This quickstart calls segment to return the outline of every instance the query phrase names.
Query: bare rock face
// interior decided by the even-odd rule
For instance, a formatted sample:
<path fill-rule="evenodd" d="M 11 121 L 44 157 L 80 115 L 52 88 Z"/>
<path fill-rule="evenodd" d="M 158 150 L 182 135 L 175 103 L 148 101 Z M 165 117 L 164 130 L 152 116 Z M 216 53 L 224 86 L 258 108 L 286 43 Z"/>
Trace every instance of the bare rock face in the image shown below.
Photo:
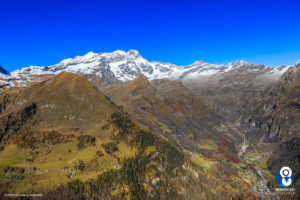
<path fill-rule="evenodd" d="M 249 98 L 254 99 L 258 97 L 262 91 L 264 91 L 269 85 L 277 82 L 281 76 L 289 67 L 285 66 L 281 66 L 276 68 L 269 68 L 262 65 L 248 63 L 244 61 L 239 61 L 237 62 L 233 62 L 228 65 L 229 70 L 223 73 L 217 73 L 212 76 L 194 79 L 187 79 L 183 80 L 184 85 L 190 89 L 196 94 L 205 100 L 205 102 L 213 108 L 220 114 L 229 116 L 235 119 L 243 110 L 243 105 Z"/>
<path fill-rule="evenodd" d="M 241 118 L 241 124 L 249 127 L 249 132 L 253 131 L 261 134 L 256 135 L 259 139 L 263 137 L 267 142 L 268 140 L 275 141 L 287 141 L 300 132 L 300 125 L 298 121 L 300 118 L 300 73 L 299 66 L 295 66 L 290 68 L 289 68 L 287 72 L 283 75 L 278 83 L 269 86 L 262 94 L 255 99 L 249 99 L 244 105 L 245 108 L 249 108 L 243 114 Z M 248 137 L 252 137 L 250 132 Z"/>

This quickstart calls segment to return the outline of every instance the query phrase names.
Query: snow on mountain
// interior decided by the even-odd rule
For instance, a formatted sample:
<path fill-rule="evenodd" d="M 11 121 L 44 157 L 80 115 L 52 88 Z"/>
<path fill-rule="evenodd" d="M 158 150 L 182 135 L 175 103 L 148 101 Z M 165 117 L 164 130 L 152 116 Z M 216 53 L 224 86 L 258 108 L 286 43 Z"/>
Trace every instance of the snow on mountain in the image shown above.
<path fill-rule="evenodd" d="M 263 76 L 267 79 L 278 79 L 292 66 L 278 66 L 280 67 L 276 67 L 271 70 L 270 70 Z"/>
<path fill-rule="evenodd" d="M 10 72 L 6 70 L 2 67 L 0 65 L 0 77 L 1 79 L 5 79 L 10 77 Z"/>
<path fill-rule="evenodd" d="M 145 59 L 135 50 L 131 50 L 127 52 L 119 50 L 111 53 L 96 53 L 90 52 L 83 56 L 77 56 L 73 59 L 66 59 L 55 65 L 47 67 L 42 67 L 32 66 L 20 69 L 12 72 L 12 77 L 18 78 L 22 78 L 33 75 L 56 74 L 65 71 L 75 73 L 91 74 L 99 76 L 104 76 L 109 73 L 113 74 L 114 77 L 122 81 L 126 81 L 134 79 L 141 75 L 146 76 L 149 80 L 166 78 L 173 79 L 179 79 L 185 73 L 189 71 L 193 72 L 200 68 L 204 68 L 199 71 L 201 75 L 212 74 L 208 71 L 212 69 L 214 72 L 219 65 L 215 65 L 206 63 L 195 63 L 186 67 L 173 65 L 173 64 L 157 62 L 150 62 Z"/>
<path fill-rule="evenodd" d="M 59 63 L 52 66 L 43 66 L 45 67 L 33 66 L 19 69 L 12 72 L 8 76 L 13 80 L 19 80 L 18 84 L 21 85 L 27 82 L 33 82 L 43 79 L 36 79 L 38 77 L 57 74 L 63 71 L 88 75 L 94 75 L 98 77 L 112 77 L 122 81 L 126 81 L 134 79 L 141 75 L 150 80 L 157 79 L 177 79 L 181 80 L 192 79 L 197 79 L 205 77 L 211 77 L 217 74 L 227 73 L 232 70 L 235 70 L 240 68 L 247 71 L 258 72 L 264 72 L 271 79 L 276 78 L 276 79 L 286 71 L 288 67 L 269 68 L 262 65 L 248 63 L 244 60 L 232 62 L 227 65 L 210 64 L 202 61 L 198 61 L 188 66 L 179 66 L 168 63 L 156 62 L 152 62 L 145 59 L 135 50 L 131 50 L 127 52 L 120 50 L 118 50 L 111 53 L 99 53 L 89 52 L 82 56 L 75 56 L 77 57 L 63 60 Z"/>

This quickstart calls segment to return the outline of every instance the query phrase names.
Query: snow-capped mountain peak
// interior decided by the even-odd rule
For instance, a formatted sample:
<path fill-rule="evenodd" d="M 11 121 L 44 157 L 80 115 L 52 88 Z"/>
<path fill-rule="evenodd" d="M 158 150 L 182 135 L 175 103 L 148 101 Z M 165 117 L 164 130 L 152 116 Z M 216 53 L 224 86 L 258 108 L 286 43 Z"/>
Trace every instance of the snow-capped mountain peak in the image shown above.
<path fill-rule="evenodd" d="M 141 57 L 140 53 L 136 50 L 130 49 L 132 50 L 130 50 L 126 53 L 135 57 Z"/>
<path fill-rule="evenodd" d="M 76 57 L 75 60 L 77 58 L 81 60 L 89 60 L 96 56 L 98 56 L 98 54 L 93 52 L 94 51 L 91 51 L 89 52 L 83 56 Z"/>
<path fill-rule="evenodd" d="M 230 68 L 234 68 L 233 69 L 245 66 L 246 65 L 251 64 L 249 63 L 245 60 L 239 60 L 237 61 L 230 62 L 227 66 Z"/>
<path fill-rule="evenodd" d="M 190 65 L 200 65 L 206 63 L 202 60 L 198 60 L 200 61 L 196 61 Z"/>
<path fill-rule="evenodd" d="M 240 70 L 252 72 L 267 73 L 269 77 L 277 79 L 287 68 L 270 68 L 263 65 L 249 63 L 243 60 L 231 62 L 227 65 L 210 64 L 203 61 L 197 61 L 190 65 L 184 66 L 178 66 L 170 63 L 154 62 L 144 59 L 137 50 L 130 50 L 127 52 L 122 50 L 118 50 L 110 53 L 96 53 L 91 51 L 84 55 L 66 59 L 63 60 L 57 64 L 50 66 L 38 67 L 40 66 L 32 66 L 12 71 L 9 77 L 13 80 L 17 80 L 24 83 L 28 82 L 41 81 L 43 76 L 47 75 L 46 77 L 57 74 L 63 71 L 88 75 L 93 75 L 100 78 L 108 79 L 112 78 L 121 81 L 126 81 L 134 79 L 140 76 L 143 76 L 150 80 L 157 79 L 175 79 L 180 80 L 199 79 L 229 72 L 232 70 Z"/>

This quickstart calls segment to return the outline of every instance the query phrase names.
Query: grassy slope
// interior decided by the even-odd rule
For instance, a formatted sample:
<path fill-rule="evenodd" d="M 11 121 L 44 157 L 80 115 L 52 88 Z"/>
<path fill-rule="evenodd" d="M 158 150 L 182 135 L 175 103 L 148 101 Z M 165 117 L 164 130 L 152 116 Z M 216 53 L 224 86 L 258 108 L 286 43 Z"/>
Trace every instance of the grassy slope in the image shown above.
<path fill-rule="evenodd" d="M 243 180 L 233 168 L 230 160 L 226 161 L 219 153 L 215 143 L 200 144 L 199 148 L 213 151 L 217 156 L 212 159 L 201 155 L 191 156 L 176 145 L 168 137 L 155 135 L 155 144 L 146 144 L 149 138 L 153 134 L 143 130 L 136 124 L 125 118 L 117 119 L 117 126 L 114 118 L 109 121 L 111 128 L 106 130 L 102 129 L 107 118 L 111 118 L 118 108 L 95 88 L 81 77 L 72 74 L 64 73 L 47 81 L 34 85 L 20 93 L 19 101 L 26 99 L 27 103 L 34 100 L 37 104 L 37 113 L 32 117 L 38 121 L 34 129 L 43 130 L 57 130 L 63 134 L 73 133 L 77 136 L 89 134 L 96 137 L 96 144 L 78 150 L 76 141 L 61 144 L 49 145 L 42 145 L 36 150 L 21 149 L 11 144 L 5 144 L 4 150 L 0 152 L 0 158 L 2 165 L 0 171 L 4 170 L 6 166 L 21 167 L 25 168 L 24 179 L 20 181 L 8 181 L 9 174 L 1 173 L 0 183 L 10 183 L 5 186 L 8 191 L 13 192 L 44 191 L 54 190 L 59 185 L 66 186 L 68 182 L 77 179 L 81 180 L 85 185 L 94 184 L 104 172 L 104 177 L 111 172 L 114 177 L 124 179 L 121 185 L 114 185 L 114 190 L 108 195 L 119 196 L 123 189 L 129 198 L 138 186 L 139 191 L 146 190 L 151 194 L 155 190 L 160 197 L 168 195 L 175 195 L 174 198 L 184 197 L 193 199 L 204 198 L 213 199 L 239 193 L 241 187 L 228 184 L 238 179 L 243 186 Z M 120 133 L 124 124 L 129 137 L 116 142 L 119 150 L 111 154 L 106 154 L 101 144 L 115 141 L 115 137 L 111 137 L 117 132 Z M 141 173 L 138 181 L 142 181 L 137 185 L 132 179 L 125 179 L 119 176 L 125 173 L 131 174 L 140 172 L 131 171 L 124 167 L 124 162 L 133 166 L 128 169 L 134 169 L 137 162 L 139 167 L 146 163 L 146 171 Z M 74 162 L 82 160 L 85 165 L 84 171 L 78 171 L 72 179 L 65 176 L 68 171 L 75 166 Z M 104 152 L 103 156 L 97 159 L 98 165 L 93 162 L 95 155 L 98 150 Z M 13 107 L 17 104 L 11 104 L 2 115 L 15 111 L 18 107 Z M 111 170 L 117 162 L 122 166 L 117 171 L 117 175 Z M 153 182 L 157 178 L 161 179 L 156 186 Z M 183 155 L 184 163 L 177 161 Z M 92 109 L 85 106 L 92 105 L 97 106 Z M 35 158 L 32 163 L 25 159 Z M 88 123 L 82 123 L 80 119 L 85 119 Z M 61 113 L 68 112 L 80 111 L 76 113 Z M 134 140 L 134 145 L 128 141 Z M 20 108 L 25 107 L 21 103 Z M 214 165 L 217 160 L 218 165 Z"/>
<path fill-rule="evenodd" d="M 72 142 L 61 144 L 57 144 L 49 147 L 51 153 L 46 153 L 49 148 L 43 147 L 38 149 L 33 152 L 39 152 L 39 154 L 32 163 L 27 161 L 26 158 L 32 158 L 31 149 L 21 149 L 13 144 L 5 146 L 4 150 L 0 152 L 0 171 L 4 169 L 5 166 L 11 166 L 27 168 L 37 167 L 36 172 L 31 169 L 25 171 L 27 175 L 22 181 L 14 183 L 10 192 L 30 192 L 32 189 L 36 191 L 54 189 L 61 184 L 65 184 L 70 181 L 76 179 L 86 181 L 91 178 L 95 178 L 100 173 L 106 170 L 113 168 L 112 163 L 118 163 L 117 158 L 131 157 L 135 154 L 136 150 L 123 143 L 118 144 L 119 151 L 113 153 L 116 157 L 106 154 L 101 144 L 111 141 L 108 137 L 107 140 L 96 138 L 96 145 L 87 147 L 78 151 L 77 144 L 79 142 Z M 65 176 L 68 170 L 73 168 L 75 161 L 82 160 L 87 165 L 89 165 L 93 159 L 97 151 L 101 150 L 105 155 L 98 159 L 99 165 L 91 170 L 88 169 L 78 173 L 72 178 L 68 178 Z M 2 172 L 2 181 L 7 182 L 7 178 Z M 32 182 L 37 183 L 32 187 Z"/>

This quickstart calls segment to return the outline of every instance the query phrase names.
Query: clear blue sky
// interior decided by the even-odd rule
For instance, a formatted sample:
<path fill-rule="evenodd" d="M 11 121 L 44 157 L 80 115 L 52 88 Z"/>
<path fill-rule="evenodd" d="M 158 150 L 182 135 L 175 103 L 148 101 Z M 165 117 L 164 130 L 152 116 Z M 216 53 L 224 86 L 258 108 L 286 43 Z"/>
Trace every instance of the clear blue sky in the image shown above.
<path fill-rule="evenodd" d="M 168 62 L 180 65 L 190 64 L 197 60 L 202 60 L 212 63 L 226 63 L 230 61 L 244 59 L 249 62 L 260 63 L 271 66 L 283 64 L 293 64 L 300 59 L 300 0 L 284 0 L 280 1 L 272 0 L 230 0 L 222 1 L 212 0 L 202 1 L 180 0 L 166 1 L 162 0 L 116 1 L 111 0 L 99 1 L 86 0 L 82 1 L 30 0 L 1 0 L 0 9 L 0 65 L 11 71 L 15 69 L 32 65 L 53 65 L 66 58 L 82 55 L 90 51 L 99 52 L 110 52 L 119 49 L 123 50 L 136 49 L 148 60 Z"/>

